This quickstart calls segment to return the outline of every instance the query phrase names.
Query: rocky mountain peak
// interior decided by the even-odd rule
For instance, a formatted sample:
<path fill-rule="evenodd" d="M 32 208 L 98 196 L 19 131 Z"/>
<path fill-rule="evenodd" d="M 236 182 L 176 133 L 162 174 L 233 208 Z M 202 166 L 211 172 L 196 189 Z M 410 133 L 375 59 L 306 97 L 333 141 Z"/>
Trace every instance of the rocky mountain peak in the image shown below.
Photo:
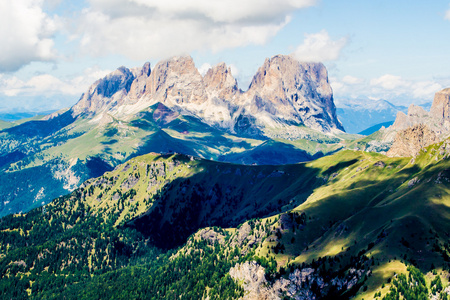
<path fill-rule="evenodd" d="M 325 66 L 320 63 L 315 63 L 299 62 L 291 56 L 285 55 L 277 55 L 265 61 L 254 76 L 247 93 L 253 97 L 254 110 L 264 110 L 272 114 L 281 115 L 287 121 L 299 124 L 304 124 L 309 127 L 323 131 L 329 131 L 333 129 L 337 129 L 344 130 L 336 115 L 336 108 L 334 104 L 331 86 L 329 85 L 327 72 Z"/>
<path fill-rule="evenodd" d="M 430 112 L 419 106 L 413 104 L 408 108 L 408 113 L 398 112 L 396 119 L 393 125 L 383 131 L 383 135 L 381 143 L 387 145 L 392 144 L 391 148 L 388 153 L 389 156 L 414 156 L 424 147 L 443 139 L 447 138 L 450 133 L 450 117 L 449 113 L 450 107 L 450 87 L 436 93 L 434 99 Z"/>
<path fill-rule="evenodd" d="M 394 123 L 389 129 L 396 131 L 405 129 L 410 126 L 418 124 L 425 124 L 439 135 L 444 137 L 450 130 L 450 88 L 447 88 L 436 93 L 434 99 L 430 112 L 427 111 L 421 107 L 413 104 L 408 108 L 408 114 L 406 114 L 399 112 Z"/>
<path fill-rule="evenodd" d="M 250 86 L 246 92 L 241 91 L 228 66 L 223 63 L 214 66 L 202 77 L 190 56 L 179 56 L 157 63 L 152 70 L 149 63 L 145 63 L 142 67 L 130 69 L 122 67 L 92 85 L 72 109 L 72 115 L 98 115 L 91 122 L 110 122 L 112 117 L 119 118 L 128 118 L 140 111 L 157 103 L 162 103 L 169 108 L 183 114 L 195 115 L 203 120 L 207 124 L 225 129 L 231 132 L 247 135 L 262 135 L 271 136 L 271 132 L 285 132 L 278 129 L 290 127 L 295 131 L 288 134 L 291 139 L 302 136 L 302 125 L 324 132 L 344 129 L 336 116 L 336 109 L 333 101 L 332 90 L 329 84 L 325 66 L 320 63 L 302 63 L 288 55 L 277 55 L 265 61 L 254 77 Z"/>
<path fill-rule="evenodd" d="M 83 94 L 78 102 L 71 108 L 71 112 L 74 117 L 83 114 L 95 114 L 115 106 L 123 103 L 125 97 L 128 93 L 135 78 L 132 72 L 127 68 L 122 66 L 105 77 L 96 81 L 88 90 L 87 92 Z"/>
<path fill-rule="evenodd" d="M 136 69 L 135 76 L 136 77 L 132 84 L 130 88 L 129 97 L 129 102 L 130 104 L 134 104 L 138 102 L 141 97 L 143 96 L 146 91 L 147 86 L 146 84 L 147 80 L 151 73 L 151 66 L 149 62 L 147 62 L 142 66 L 144 67 Z"/>
<path fill-rule="evenodd" d="M 221 63 L 209 69 L 205 75 L 203 79 L 206 89 L 209 93 L 214 94 L 221 99 L 231 99 L 239 90 L 237 80 L 233 76 L 231 72 L 231 68 L 227 67 L 225 63 Z"/>
<path fill-rule="evenodd" d="M 157 64 L 148 78 L 146 83 L 147 87 L 146 96 L 160 100 L 158 101 L 167 104 L 165 105 L 173 106 L 185 103 L 200 103 L 206 101 L 206 96 L 204 95 L 203 80 L 201 75 L 195 66 L 193 59 L 189 56 L 183 56 L 179 57 L 175 57 Z"/>
<path fill-rule="evenodd" d="M 430 112 L 431 113 L 433 117 L 445 120 L 450 120 L 450 88 L 446 88 L 436 93 L 434 99 Z"/>
<path fill-rule="evenodd" d="M 151 71 L 151 66 L 150 62 L 146 62 L 143 66 L 139 75 L 139 76 L 143 76 L 148 77 L 150 75 Z"/>

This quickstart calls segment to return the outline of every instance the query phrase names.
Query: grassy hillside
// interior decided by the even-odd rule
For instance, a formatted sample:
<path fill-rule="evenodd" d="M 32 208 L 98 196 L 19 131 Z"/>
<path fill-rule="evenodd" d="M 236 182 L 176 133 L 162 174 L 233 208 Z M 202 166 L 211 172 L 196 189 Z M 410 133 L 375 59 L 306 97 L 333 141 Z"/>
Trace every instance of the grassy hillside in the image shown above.
<path fill-rule="evenodd" d="M 99 177 L 86 182 L 72 193 L 26 214 L 12 215 L 0 219 L 0 288 L 3 294 L 13 298 L 70 298 L 77 294 L 85 298 L 124 298 L 131 299 L 177 297 L 196 299 L 208 296 L 212 298 L 237 298 L 243 295 L 290 297 L 305 295 L 331 299 L 355 297 L 359 299 L 382 298 L 390 299 L 400 293 L 407 299 L 415 299 L 405 294 L 408 289 L 413 296 L 441 294 L 448 284 L 450 261 L 449 233 L 450 223 L 450 143 L 446 141 L 429 147 L 414 159 L 388 158 L 379 154 L 354 151 L 344 151 L 306 163 L 280 166 L 246 166 L 209 161 L 178 154 L 152 154 L 136 157 Z M 245 274 L 262 274 L 258 282 Z"/>
<path fill-rule="evenodd" d="M 2 130 L 10 127 L 13 126 L 13 123 L 1 120 L 0 121 L 0 130 Z"/>
<path fill-rule="evenodd" d="M 8 184 L 0 185 L 0 197 L 5 200 L 0 202 L 0 217 L 11 213 L 24 212 L 67 192 L 72 191 L 87 179 L 98 176 L 133 157 L 153 152 L 162 153 L 181 153 L 204 158 L 232 162 L 243 162 L 247 164 L 284 164 L 310 160 L 341 148 L 340 140 L 316 133 L 314 137 L 317 141 L 295 141 L 279 140 L 275 141 L 233 135 L 209 126 L 193 116 L 184 116 L 160 104 L 156 104 L 126 120 L 121 120 L 108 116 L 103 116 L 106 122 L 94 123 L 89 119 L 81 118 L 73 119 L 69 112 L 63 112 L 57 117 L 47 120 L 34 120 L 20 123 L 0 131 L 0 182 L 14 182 L 14 187 Z M 313 131 L 309 129 L 310 136 Z"/>

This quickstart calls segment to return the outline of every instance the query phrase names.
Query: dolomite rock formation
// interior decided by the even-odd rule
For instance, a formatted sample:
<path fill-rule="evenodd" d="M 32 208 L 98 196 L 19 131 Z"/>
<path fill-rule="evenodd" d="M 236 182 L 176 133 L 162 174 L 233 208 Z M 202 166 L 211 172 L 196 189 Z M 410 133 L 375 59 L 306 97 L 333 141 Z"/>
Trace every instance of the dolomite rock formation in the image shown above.
<path fill-rule="evenodd" d="M 391 148 L 387 153 L 388 156 L 416 156 L 422 148 L 445 139 L 450 135 L 450 87 L 436 93 L 431 108 L 429 112 L 418 106 L 414 105 L 410 106 L 407 114 L 399 112 L 393 125 L 382 131 L 383 137 L 378 143 L 380 144 L 378 148 Z"/>
<path fill-rule="evenodd" d="M 125 99 L 129 92 L 135 77 L 131 71 L 124 67 L 120 67 L 115 71 L 103 78 L 97 81 L 83 94 L 78 102 L 71 108 L 72 116 L 99 114 L 114 107 L 125 103 Z"/>
<path fill-rule="evenodd" d="M 243 265 L 238 264 L 229 271 L 231 278 L 243 282 L 244 289 L 246 293 L 242 299 L 245 300 L 259 299 L 266 300 L 276 300 L 281 299 L 276 291 L 272 288 L 268 286 L 267 281 L 265 277 L 265 269 L 255 262 L 246 262 L 242 264 Z"/>
<path fill-rule="evenodd" d="M 232 76 L 230 68 L 223 63 L 213 67 L 202 78 L 191 57 L 176 57 L 159 63 L 151 70 L 149 62 L 141 68 L 129 69 L 122 67 L 94 83 L 71 110 L 72 117 L 88 117 L 95 123 L 109 123 L 112 117 L 125 120 L 154 104 L 161 103 L 179 113 L 197 116 L 207 124 L 221 128 L 233 133 L 252 135 L 270 135 L 270 130 L 303 125 L 324 132 L 331 132 L 344 130 L 336 115 L 331 86 L 329 85 L 326 68 L 320 63 L 301 63 L 290 56 L 278 55 L 266 60 L 254 77 L 248 90 L 244 92 L 239 89 L 236 79 Z"/>
<path fill-rule="evenodd" d="M 435 96 L 432 106 L 430 110 L 431 115 L 433 118 L 440 119 L 447 121 L 450 119 L 450 88 L 446 88 L 436 93 Z"/>
<path fill-rule="evenodd" d="M 421 149 L 435 143 L 439 142 L 439 139 L 435 133 L 427 125 L 423 124 L 418 124 L 410 127 L 406 129 L 398 131 L 393 144 L 389 151 L 387 152 L 387 156 L 394 157 L 398 156 L 401 157 L 406 157 L 415 156 L 419 153 Z"/>
<path fill-rule="evenodd" d="M 283 277 L 272 282 L 267 281 L 265 277 L 265 269 L 257 263 L 246 261 L 248 262 L 237 264 L 231 268 L 229 272 L 231 278 L 240 283 L 244 290 L 244 296 L 240 299 L 244 300 L 263 299 L 269 300 L 282 299 L 287 295 L 290 299 L 309 300 L 320 299 L 325 296 L 330 289 L 335 290 L 350 290 L 362 277 L 370 275 L 370 271 L 359 270 L 351 268 L 344 277 L 340 276 L 332 278 L 325 279 L 317 272 L 318 270 L 308 267 L 296 270 L 292 272 L 285 278 Z M 313 284 L 318 286 L 319 294 L 312 289 Z"/>
<path fill-rule="evenodd" d="M 267 59 L 263 65 L 258 71 L 254 77 L 246 94 L 251 98 L 251 112 L 256 113 L 260 111 L 264 111 L 271 115 L 279 116 L 280 121 L 298 123 L 318 130 L 335 128 L 343 130 L 342 126 L 338 120 L 336 114 L 336 109 L 333 100 L 332 89 L 328 82 L 327 70 L 322 63 L 301 63 L 289 56 L 276 56 L 270 59 Z"/>
<path fill-rule="evenodd" d="M 429 113 L 421 107 L 413 105 L 409 107 L 407 116 L 401 112 L 398 113 L 395 122 L 390 128 L 390 130 L 398 131 L 403 130 L 411 126 L 419 124 L 425 124 L 441 138 L 445 138 L 450 131 L 450 116 L 449 112 L 450 108 L 450 88 L 447 88 L 436 93 Z"/>

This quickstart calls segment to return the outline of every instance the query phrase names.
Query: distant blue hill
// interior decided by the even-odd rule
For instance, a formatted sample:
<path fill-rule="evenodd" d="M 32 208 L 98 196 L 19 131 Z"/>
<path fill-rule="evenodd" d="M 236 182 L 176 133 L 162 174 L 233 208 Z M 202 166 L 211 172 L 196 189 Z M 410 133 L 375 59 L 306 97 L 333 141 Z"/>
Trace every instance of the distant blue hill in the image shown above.
<path fill-rule="evenodd" d="M 384 126 L 386 128 L 390 126 L 395 122 L 393 121 L 388 121 L 390 122 L 385 122 L 377 124 L 366 129 L 358 133 L 358 134 L 365 135 L 369 135 L 379 130 Z"/>
<path fill-rule="evenodd" d="M 32 112 L 14 112 L 0 113 L 0 120 L 6 121 L 9 122 L 17 121 L 23 119 L 34 117 L 40 115 L 47 115 L 52 113 L 56 111 L 57 110 L 50 110 L 52 111 Z"/>
<path fill-rule="evenodd" d="M 359 133 L 379 124 L 384 123 L 393 122 L 395 119 L 398 112 L 401 111 L 405 113 L 407 112 L 407 107 L 395 105 L 385 100 L 355 99 L 342 99 L 336 101 L 337 113 L 339 119 L 344 127 L 346 132 L 351 133 Z"/>

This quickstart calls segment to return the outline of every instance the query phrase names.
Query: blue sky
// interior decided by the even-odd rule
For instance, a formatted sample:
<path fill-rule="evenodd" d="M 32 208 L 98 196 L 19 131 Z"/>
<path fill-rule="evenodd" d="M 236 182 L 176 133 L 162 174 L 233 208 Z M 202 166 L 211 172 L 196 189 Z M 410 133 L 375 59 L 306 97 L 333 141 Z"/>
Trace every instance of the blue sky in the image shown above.
<path fill-rule="evenodd" d="M 72 106 L 93 82 L 120 66 L 135 67 L 150 61 L 153 65 L 169 56 L 191 54 L 197 66 L 203 73 L 211 65 L 224 62 L 230 66 L 242 89 L 246 89 L 253 75 L 266 58 L 278 54 L 290 54 L 302 61 L 321 61 L 327 66 L 336 101 L 344 102 L 348 98 L 385 99 L 397 104 L 423 103 L 431 101 L 435 92 L 450 85 L 450 1 L 395 1 L 375 0 L 371 1 L 301 0 L 168 0 L 164 1 L 152 0 L 19 0 L 11 1 L 1 0 L 0 5 L 0 111 L 17 110 L 41 111 Z"/>

